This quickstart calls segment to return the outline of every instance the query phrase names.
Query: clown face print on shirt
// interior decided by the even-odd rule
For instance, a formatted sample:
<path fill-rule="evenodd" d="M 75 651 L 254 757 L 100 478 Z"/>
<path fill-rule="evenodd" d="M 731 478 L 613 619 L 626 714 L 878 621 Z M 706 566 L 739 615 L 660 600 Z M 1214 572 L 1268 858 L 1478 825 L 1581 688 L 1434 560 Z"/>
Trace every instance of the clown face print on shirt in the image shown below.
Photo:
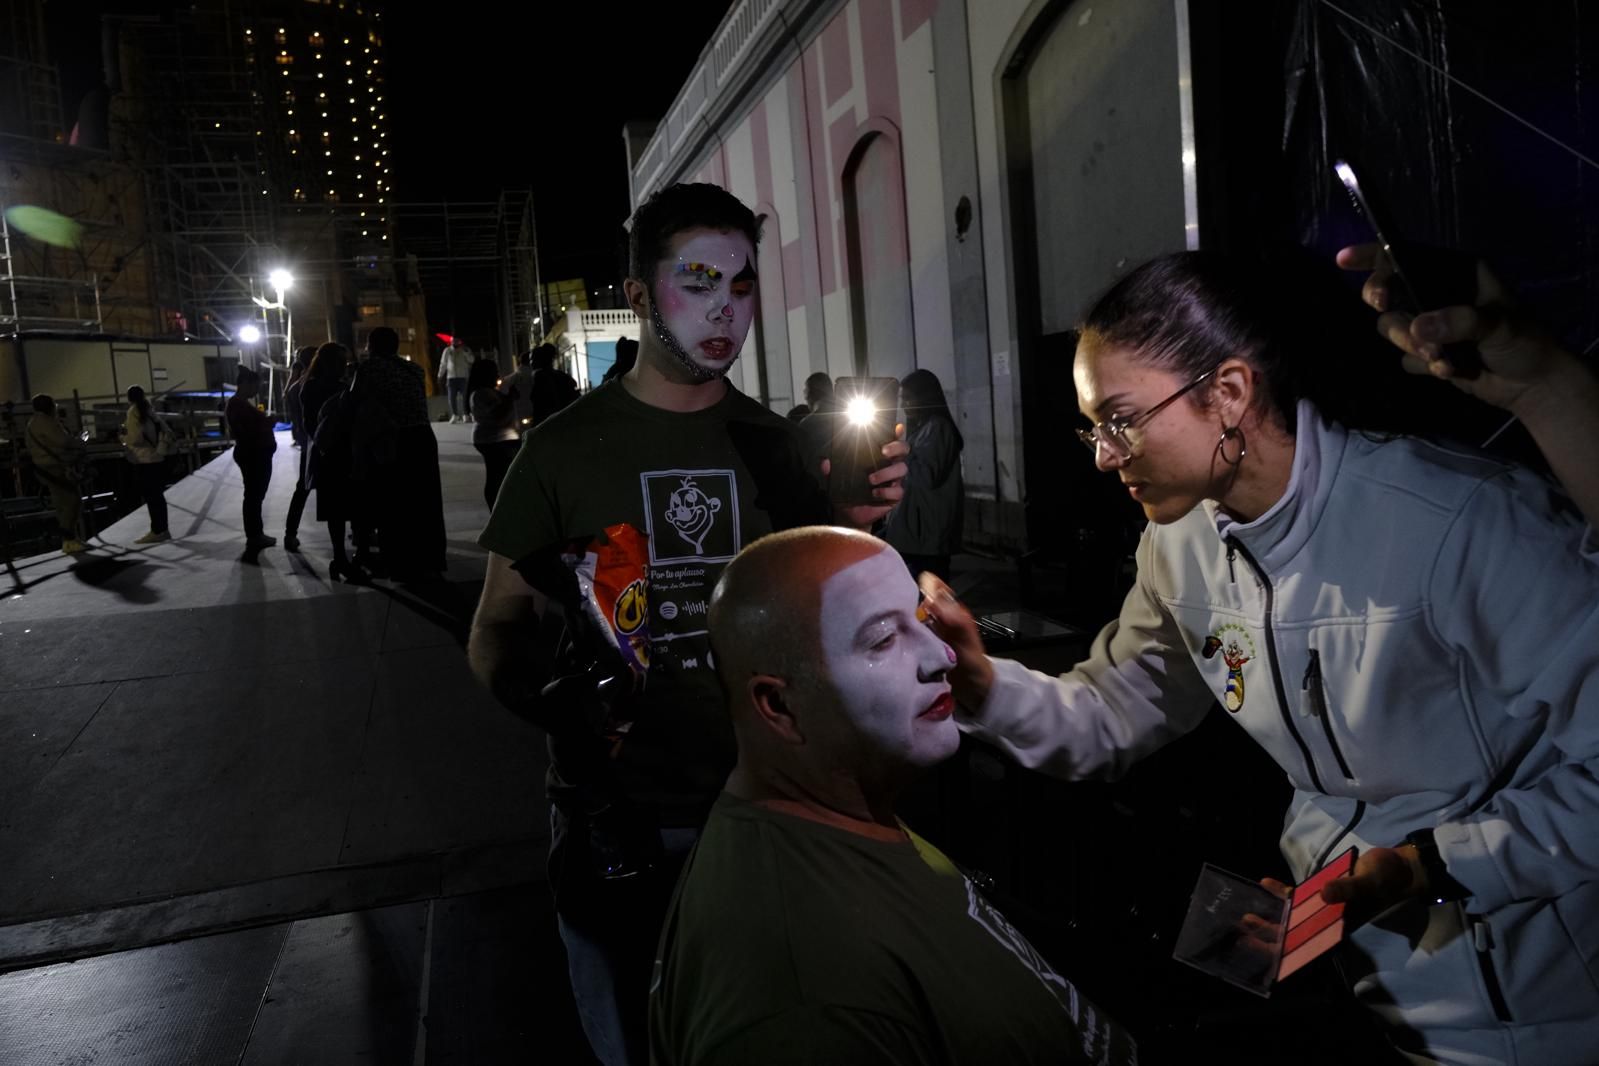
<path fill-rule="evenodd" d="M 742 547 L 736 475 L 731 469 L 683 470 L 650 471 L 641 475 L 651 562 L 657 564 L 691 560 L 709 563 L 730 561 Z"/>
<path fill-rule="evenodd" d="M 756 313 L 756 252 L 749 238 L 740 232 L 697 229 L 688 231 L 675 242 L 677 255 L 658 264 L 651 302 L 651 324 L 661 344 L 695 377 L 706 381 L 724 376 L 738 357 Z"/>

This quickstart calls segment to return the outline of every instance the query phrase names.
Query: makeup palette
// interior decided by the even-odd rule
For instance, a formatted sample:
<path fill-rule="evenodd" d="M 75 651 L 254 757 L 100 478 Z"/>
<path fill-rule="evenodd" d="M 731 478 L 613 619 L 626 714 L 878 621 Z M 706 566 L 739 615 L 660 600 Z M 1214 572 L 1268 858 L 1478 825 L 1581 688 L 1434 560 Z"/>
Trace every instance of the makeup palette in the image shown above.
<path fill-rule="evenodd" d="M 1349 930 L 1344 921 L 1344 904 L 1325 903 L 1320 891 L 1328 882 L 1352 872 L 1357 851 L 1352 847 L 1304 881 L 1285 900 L 1256 882 L 1207 863 L 1202 869 L 1174 953 L 1174 959 L 1262 997 L 1269 996 L 1273 987 L 1342 942 Z"/>

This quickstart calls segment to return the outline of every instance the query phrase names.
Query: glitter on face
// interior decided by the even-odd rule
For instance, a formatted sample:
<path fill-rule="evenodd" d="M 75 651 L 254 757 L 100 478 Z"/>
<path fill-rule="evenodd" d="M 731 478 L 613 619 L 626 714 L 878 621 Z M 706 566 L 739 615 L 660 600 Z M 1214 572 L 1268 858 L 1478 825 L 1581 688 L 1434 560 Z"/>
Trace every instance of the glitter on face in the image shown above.
<path fill-rule="evenodd" d="M 698 381 L 710 381 L 724 376 L 736 361 L 754 318 L 756 277 L 753 244 L 742 233 L 700 230 L 678 248 L 676 258 L 662 263 L 651 291 L 651 324 L 660 343 Z"/>

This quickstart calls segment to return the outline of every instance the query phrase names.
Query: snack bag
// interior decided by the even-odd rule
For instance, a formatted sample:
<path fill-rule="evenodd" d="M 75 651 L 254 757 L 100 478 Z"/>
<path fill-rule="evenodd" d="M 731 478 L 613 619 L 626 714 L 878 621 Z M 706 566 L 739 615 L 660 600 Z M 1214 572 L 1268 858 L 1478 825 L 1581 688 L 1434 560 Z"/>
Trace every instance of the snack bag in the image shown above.
<path fill-rule="evenodd" d="M 626 670 L 600 682 L 600 694 L 608 709 L 603 730 L 612 747 L 613 758 L 632 724 L 631 697 L 643 691 L 649 670 L 650 640 L 647 581 L 648 536 L 625 522 L 605 529 L 602 535 L 562 555 L 576 579 L 580 594 L 580 610 L 587 628 L 607 648 L 615 651 Z"/>

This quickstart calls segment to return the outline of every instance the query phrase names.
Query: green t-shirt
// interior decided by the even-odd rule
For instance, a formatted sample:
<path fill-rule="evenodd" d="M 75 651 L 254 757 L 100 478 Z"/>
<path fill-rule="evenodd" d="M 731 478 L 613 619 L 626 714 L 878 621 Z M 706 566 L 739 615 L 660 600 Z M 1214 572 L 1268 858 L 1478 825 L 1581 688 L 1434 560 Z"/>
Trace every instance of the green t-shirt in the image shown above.
<path fill-rule="evenodd" d="M 650 1038 L 656 1066 L 781 1066 L 800 1063 L 995 1064 L 1136 1063 L 1133 1040 L 1061 977 L 945 857 L 925 841 L 887 843 L 762 808 L 723 793 L 686 867 L 664 926 L 651 996 Z"/>
<path fill-rule="evenodd" d="M 510 466 L 480 545 L 518 563 L 532 554 L 627 523 L 648 536 L 649 670 L 643 697 L 612 760 L 620 789 L 629 800 L 654 810 L 664 825 L 699 825 L 723 784 L 735 758 L 732 735 L 707 636 L 706 618 L 710 594 L 724 567 L 745 545 L 774 530 L 829 521 L 826 497 L 804 473 L 793 424 L 730 387 L 722 401 L 703 411 L 675 414 L 634 399 L 619 380 L 603 385 L 535 428 Z M 557 799 L 582 771 L 561 763 L 562 746 L 552 744 L 551 790 Z"/>

